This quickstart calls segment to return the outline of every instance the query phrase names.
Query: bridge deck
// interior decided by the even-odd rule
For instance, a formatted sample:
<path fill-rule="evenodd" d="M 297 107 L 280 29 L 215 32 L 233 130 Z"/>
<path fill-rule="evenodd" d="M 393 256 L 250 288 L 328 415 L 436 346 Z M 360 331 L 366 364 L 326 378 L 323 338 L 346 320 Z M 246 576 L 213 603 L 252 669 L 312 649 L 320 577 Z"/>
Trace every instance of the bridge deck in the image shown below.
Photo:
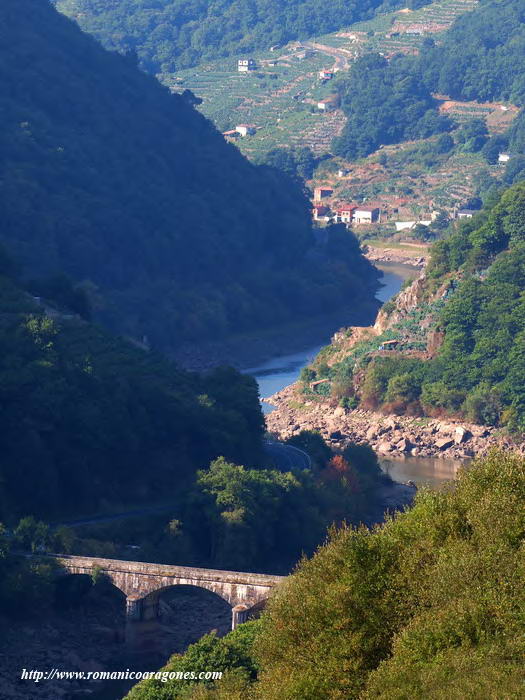
<path fill-rule="evenodd" d="M 67 567 L 90 570 L 97 567 L 103 570 L 117 573 L 131 573 L 141 575 L 190 579 L 198 581 L 217 582 L 272 587 L 284 580 L 284 576 L 243 572 L 218 570 L 202 568 L 158 564 L 154 563 L 108 559 L 96 557 L 91 557 L 57 554 L 51 554 L 50 556 L 62 563 Z"/>

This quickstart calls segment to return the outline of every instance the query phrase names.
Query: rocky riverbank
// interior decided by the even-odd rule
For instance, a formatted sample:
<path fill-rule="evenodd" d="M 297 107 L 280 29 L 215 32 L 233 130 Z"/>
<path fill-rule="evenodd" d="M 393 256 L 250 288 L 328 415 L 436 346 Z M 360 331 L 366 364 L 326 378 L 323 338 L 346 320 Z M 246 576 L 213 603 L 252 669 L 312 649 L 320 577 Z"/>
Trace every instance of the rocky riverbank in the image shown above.
<path fill-rule="evenodd" d="M 460 460 L 482 455 L 494 447 L 516 450 L 525 453 L 525 443 L 515 443 L 500 430 L 490 426 L 481 426 L 453 420 L 442 420 L 422 417 L 390 416 L 360 409 L 352 410 L 332 406 L 323 399 L 308 399 L 300 394 L 297 385 L 292 385 L 267 399 L 267 403 L 276 406 L 276 410 L 266 416 L 268 430 L 284 440 L 304 430 L 318 431 L 333 447 L 344 448 L 348 443 L 368 444 L 380 455 L 393 457 L 398 456 L 439 457 Z"/>
<path fill-rule="evenodd" d="M 241 370 L 255 367 L 273 358 L 293 354 L 309 347 L 329 342 L 331 335 L 342 326 L 352 325 L 365 326 L 373 322 L 381 303 L 371 298 L 367 303 L 359 303 L 359 308 L 351 307 L 340 309 L 333 313 L 304 322 L 284 325 L 256 333 L 242 334 L 220 341 L 212 341 L 193 344 L 185 344 L 169 355 L 178 365 L 188 370 L 203 371 L 222 365 L 229 365 Z"/>
<path fill-rule="evenodd" d="M 424 254 L 418 249 L 410 250 L 406 250 L 398 248 L 378 248 L 367 245 L 365 255 L 371 262 L 378 263 L 393 263 L 407 265 L 411 266 L 417 269 L 422 269 L 426 264 L 428 260 L 428 255 L 425 250 Z"/>

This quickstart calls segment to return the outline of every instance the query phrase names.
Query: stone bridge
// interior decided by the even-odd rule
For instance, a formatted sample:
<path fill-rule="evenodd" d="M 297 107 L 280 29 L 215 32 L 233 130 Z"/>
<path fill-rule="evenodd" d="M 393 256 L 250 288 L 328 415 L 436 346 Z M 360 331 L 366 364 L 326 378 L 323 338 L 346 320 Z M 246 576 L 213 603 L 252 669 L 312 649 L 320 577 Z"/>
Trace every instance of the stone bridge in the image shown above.
<path fill-rule="evenodd" d="M 65 555 L 51 555 L 61 566 L 62 574 L 77 574 L 92 575 L 97 571 L 104 574 L 126 597 L 126 618 L 128 628 L 132 623 L 159 618 L 159 594 L 167 588 L 180 585 L 199 587 L 210 591 L 221 597 L 232 606 L 232 629 L 247 619 L 254 612 L 262 607 L 272 591 L 285 577 L 281 576 L 166 565 L 151 563 Z"/>

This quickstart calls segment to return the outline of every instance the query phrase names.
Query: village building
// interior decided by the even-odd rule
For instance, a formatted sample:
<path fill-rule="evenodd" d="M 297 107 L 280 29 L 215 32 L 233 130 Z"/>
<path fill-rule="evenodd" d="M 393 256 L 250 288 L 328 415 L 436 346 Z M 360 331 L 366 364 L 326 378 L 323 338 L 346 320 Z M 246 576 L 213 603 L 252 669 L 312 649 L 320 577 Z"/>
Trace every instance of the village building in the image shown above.
<path fill-rule="evenodd" d="M 235 130 L 241 137 L 245 137 L 256 133 L 256 129 L 255 125 L 247 124 L 242 124 L 237 126 L 236 126 Z"/>
<path fill-rule="evenodd" d="M 338 104 L 337 96 L 331 96 L 331 97 L 321 100 L 317 103 L 317 106 L 320 111 L 329 112 L 334 110 L 337 108 Z"/>
<path fill-rule="evenodd" d="M 349 224 L 354 220 L 354 212 L 358 209 L 357 205 L 344 205 L 339 207 L 336 213 L 336 220 L 339 222 Z"/>
<path fill-rule="evenodd" d="M 498 158 L 498 162 L 501 163 L 507 163 L 509 162 L 511 158 L 511 154 L 504 152 L 503 152 L 499 154 Z"/>
<path fill-rule="evenodd" d="M 353 217 L 353 221 L 357 224 L 370 224 L 378 221 L 380 217 L 380 209 L 377 207 L 366 207 L 360 206 L 355 209 Z"/>
<path fill-rule="evenodd" d="M 326 222 L 330 220 L 330 210 L 328 206 L 324 205 L 314 205 L 312 211 L 314 221 L 324 221 Z"/>
<path fill-rule="evenodd" d="M 350 172 L 350 170 L 346 169 L 339 169 L 337 174 L 340 178 L 348 176 Z"/>
<path fill-rule="evenodd" d="M 319 186 L 314 188 L 314 200 L 317 201 L 330 197 L 333 193 L 333 188 L 326 186 Z"/>
<path fill-rule="evenodd" d="M 327 70 L 321 70 L 319 73 L 319 78 L 324 81 L 327 81 L 332 79 L 334 75 L 333 71 Z"/>
<path fill-rule="evenodd" d="M 257 64 L 253 58 L 246 59 L 238 59 L 238 72 L 246 73 L 257 70 Z"/>
<path fill-rule="evenodd" d="M 479 213 L 479 212 L 475 210 L 466 209 L 462 209 L 457 212 L 457 217 L 458 219 L 471 218 L 475 215 Z"/>

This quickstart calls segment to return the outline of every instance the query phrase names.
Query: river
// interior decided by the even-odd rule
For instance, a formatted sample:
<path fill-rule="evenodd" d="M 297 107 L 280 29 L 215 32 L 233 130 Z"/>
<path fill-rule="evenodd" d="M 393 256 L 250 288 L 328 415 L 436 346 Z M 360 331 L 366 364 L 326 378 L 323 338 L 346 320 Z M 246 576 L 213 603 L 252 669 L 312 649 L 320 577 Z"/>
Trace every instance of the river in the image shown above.
<path fill-rule="evenodd" d="M 266 398 L 296 381 L 303 367 L 307 366 L 324 346 L 330 343 L 331 335 L 339 328 L 334 328 L 332 332 L 320 338 L 318 344 L 310 346 L 299 352 L 274 358 L 257 367 L 244 370 L 255 377 L 258 383 L 261 398 Z M 384 303 L 394 296 L 401 288 L 405 280 L 418 276 L 414 267 L 401 264 L 391 263 L 383 263 L 375 265 L 384 273 L 380 281 L 383 285 L 377 294 L 377 299 Z M 263 409 L 266 414 L 274 409 L 267 404 L 263 404 Z"/>
<path fill-rule="evenodd" d="M 299 352 L 274 358 L 257 367 L 245 371 L 255 377 L 258 383 L 261 398 L 266 398 L 298 380 L 301 370 L 311 362 L 322 348 L 330 342 L 330 335 L 319 339 L 318 345 L 310 346 Z M 419 485 L 427 485 L 436 486 L 454 477 L 460 465 L 458 461 L 435 458 L 406 457 L 408 458 L 381 460 L 382 468 L 396 481 L 405 482 L 410 480 Z M 414 277 L 418 274 L 413 267 L 396 263 L 381 263 L 376 265 L 383 273 L 381 281 L 383 285 L 377 294 L 377 299 L 384 303 L 397 294 L 406 280 Z M 263 412 L 268 413 L 275 409 L 270 405 L 263 403 Z M 334 328 L 333 332 L 339 329 Z"/>

